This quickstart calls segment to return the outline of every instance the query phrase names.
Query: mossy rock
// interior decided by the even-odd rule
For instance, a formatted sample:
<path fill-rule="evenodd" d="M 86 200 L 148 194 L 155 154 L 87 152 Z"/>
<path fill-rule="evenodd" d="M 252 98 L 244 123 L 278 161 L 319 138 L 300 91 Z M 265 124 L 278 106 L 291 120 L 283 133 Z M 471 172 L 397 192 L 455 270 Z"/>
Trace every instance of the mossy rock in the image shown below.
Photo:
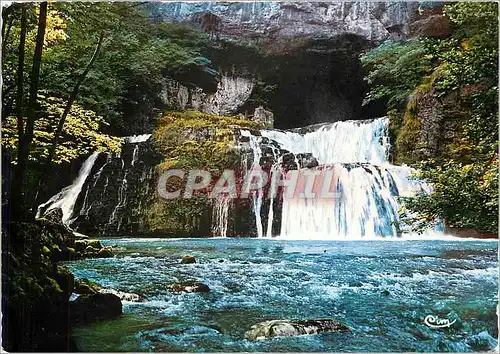
<path fill-rule="evenodd" d="M 183 257 L 180 262 L 182 264 L 191 264 L 196 263 L 196 261 L 195 257 L 187 255 Z"/>
<path fill-rule="evenodd" d="M 68 268 L 64 266 L 58 265 L 55 270 L 56 271 L 52 274 L 52 278 L 56 281 L 60 288 L 64 297 L 64 299 L 68 300 L 72 293 L 74 288 L 74 276 Z"/>
<path fill-rule="evenodd" d="M 99 258 L 110 258 L 114 256 L 112 249 L 113 248 L 108 246 L 102 248 L 98 251 L 97 256 Z"/>
<path fill-rule="evenodd" d="M 101 288 L 97 283 L 90 281 L 89 280 L 85 278 L 80 278 L 82 279 L 76 279 L 73 291 L 74 293 L 83 295 L 88 294 L 93 294 L 98 293 Z"/>
<path fill-rule="evenodd" d="M 91 239 L 87 240 L 86 241 L 88 246 L 99 249 L 104 248 L 99 240 Z"/>

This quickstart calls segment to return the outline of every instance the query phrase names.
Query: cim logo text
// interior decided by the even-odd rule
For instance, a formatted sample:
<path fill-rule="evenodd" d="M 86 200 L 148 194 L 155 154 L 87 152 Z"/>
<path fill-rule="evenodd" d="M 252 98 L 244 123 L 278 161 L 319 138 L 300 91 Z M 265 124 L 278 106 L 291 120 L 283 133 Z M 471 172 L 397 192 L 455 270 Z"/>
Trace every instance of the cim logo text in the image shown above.
<path fill-rule="evenodd" d="M 448 319 L 442 319 L 437 316 L 429 315 L 427 315 L 424 320 L 424 323 L 428 326 L 432 328 L 444 328 L 449 327 L 455 323 L 456 319 L 455 318 L 452 322 Z"/>

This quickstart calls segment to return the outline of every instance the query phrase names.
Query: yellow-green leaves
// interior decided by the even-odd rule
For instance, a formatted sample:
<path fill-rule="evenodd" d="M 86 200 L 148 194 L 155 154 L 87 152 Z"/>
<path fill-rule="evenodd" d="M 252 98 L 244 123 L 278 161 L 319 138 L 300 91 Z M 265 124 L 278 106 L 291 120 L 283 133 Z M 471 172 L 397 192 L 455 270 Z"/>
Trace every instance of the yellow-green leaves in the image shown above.
<path fill-rule="evenodd" d="M 95 151 L 104 151 L 119 152 L 121 148 L 121 139 L 100 133 L 100 130 L 105 123 L 102 118 L 92 111 L 84 109 L 75 102 L 66 120 L 60 142 L 57 147 L 55 156 L 54 163 L 70 162 L 72 160 Z M 41 162 L 47 157 L 49 148 L 53 140 L 57 124 L 66 104 L 65 101 L 59 98 L 47 96 L 39 94 L 39 103 L 41 107 L 40 118 L 36 121 L 34 135 L 32 150 L 30 157 L 31 160 Z M 2 145 L 13 152 L 17 147 L 17 125 L 15 117 L 8 117 L 2 128 Z"/>

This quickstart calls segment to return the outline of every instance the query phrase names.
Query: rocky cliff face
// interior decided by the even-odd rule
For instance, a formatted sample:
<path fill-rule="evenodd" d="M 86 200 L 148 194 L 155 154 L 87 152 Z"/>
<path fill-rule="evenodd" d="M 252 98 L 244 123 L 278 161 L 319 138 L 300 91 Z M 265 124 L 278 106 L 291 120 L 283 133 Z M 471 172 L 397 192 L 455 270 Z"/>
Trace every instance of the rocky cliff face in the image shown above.
<path fill-rule="evenodd" d="M 176 110 L 194 109 L 202 112 L 223 115 L 228 115 L 236 113 L 241 106 L 247 101 L 251 94 L 254 86 L 254 80 L 250 78 L 238 76 L 238 74 L 222 73 L 215 93 L 206 93 L 200 88 L 188 88 L 172 80 L 168 81 L 163 91 L 162 97 L 166 105 Z"/>
<path fill-rule="evenodd" d="M 417 3 L 401 2 L 235 2 L 174 2 L 149 4 L 149 10 L 157 21 L 183 22 L 197 26 L 210 34 L 215 44 L 210 57 L 221 74 L 216 93 L 205 93 L 200 89 L 183 87 L 175 84 L 165 87 L 164 104 L 176 110 L 189 108 L 216 114 L 242 114 L 252 117 L 259 106 L 274 114 L 275 128 L 291 128 L 317 123 L 353 119 L 364 119 L 379 116 L 382 112 L 371 112 L 362 108 L 362 98 L 366 89 L 358 57 L 362 51 L 384 40 L 405 37 L 409 32 L 410 23 L 419 17 Z"/>
<path fill-rule="evenodd" d="M 159 19 L 167 21 L 179 21 L 197 24 L 215 37 L 231 41 L 245 41 L 264 46 L 268 52 L 281 53 L 284 47 L 290 47 L 301 43 L 300 38 L 319 38 L 326 39 L 349 33 L 359 35 L 375 43 L 393 37 L 404 36 L 408 31 L 408 25 L 411 19 L 416 13 L 418 7 L 417 2 L 257 2 L 172 2 L 152 5 L 152 12 Z"/>

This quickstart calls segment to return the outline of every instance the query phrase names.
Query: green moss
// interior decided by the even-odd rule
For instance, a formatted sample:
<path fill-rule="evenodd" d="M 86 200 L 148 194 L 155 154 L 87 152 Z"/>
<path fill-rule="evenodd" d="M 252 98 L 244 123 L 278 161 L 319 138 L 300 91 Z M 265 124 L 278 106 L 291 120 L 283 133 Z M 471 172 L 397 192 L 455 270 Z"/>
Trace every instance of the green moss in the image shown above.
<path fill-rule="evenodd" d="M 47 276 L 46 279 L 49 285 L 49 287 L 53 289 L 53 291 L 58 292 L 56 293 L 61 293 L 63 292 L 56 280 L 52 278 Z"/>
<path fill-rule="evenodd" d="M 419 161 L 421 158 L 420 152 L 422 148 L 422 120 L 426 118 L 419 115 L 418 105 L 420 100 L 426 96 L 434 94 L 434 85 L 441 72 L 441 68 L 437 68 L 432 74 L 424 78 L 423 82 L 417 86 L 409 98 L 403 116 L 403 121 L 399 128 L 398 119 L 394 123 L 395 127 L 396 145 L 396 159 L 397 163 L 404 163 L 413 164 Z"/>
<path fill-rule="evenodd" d="M 398 161 L 400 163 L 414 163 L 418 159 L 417 154 L 418 148 L 417 146 L 420 140 L 421 128 L 421 123 L 417 115 L 418 114 L 417 107 L 417 100 L 416 96 L 413 96 L 407 106 L 404 114 L 403 123 L 396 140 L 396 145 Z"/>
<path fill-rule="evenodd" d="M 247 120 L 240 116 L 226 116 L 203 113 L 195 111 L 186 112 L 165 112 L 158 121 L 158 125 L 153 134 L 153 141 L 156 149 L 163 154 L 164 159 L 157 167 L 158 173 L 170 169 L 190 169 L 194 168 L 208 170 L 214 178 L 218 177 L 224 169 L 235 167 L 238 161 L 238 157 L 232 148 L 235 142 L 235 129 L 258 129 L 263 127 L 259 123 Z M 157 196 L 148 210 L 147 216 L 149 231 L 166 233 L 178 235 L 194 235 L 207 236 L 210 231 L 208 210 L 210 201 L 205 195 L 197 195 L 190 199 L 179 199 L 168 201 Z M 167 186 L 173 190 L 183 189 L 183 181 L 172 178 Z"/>

